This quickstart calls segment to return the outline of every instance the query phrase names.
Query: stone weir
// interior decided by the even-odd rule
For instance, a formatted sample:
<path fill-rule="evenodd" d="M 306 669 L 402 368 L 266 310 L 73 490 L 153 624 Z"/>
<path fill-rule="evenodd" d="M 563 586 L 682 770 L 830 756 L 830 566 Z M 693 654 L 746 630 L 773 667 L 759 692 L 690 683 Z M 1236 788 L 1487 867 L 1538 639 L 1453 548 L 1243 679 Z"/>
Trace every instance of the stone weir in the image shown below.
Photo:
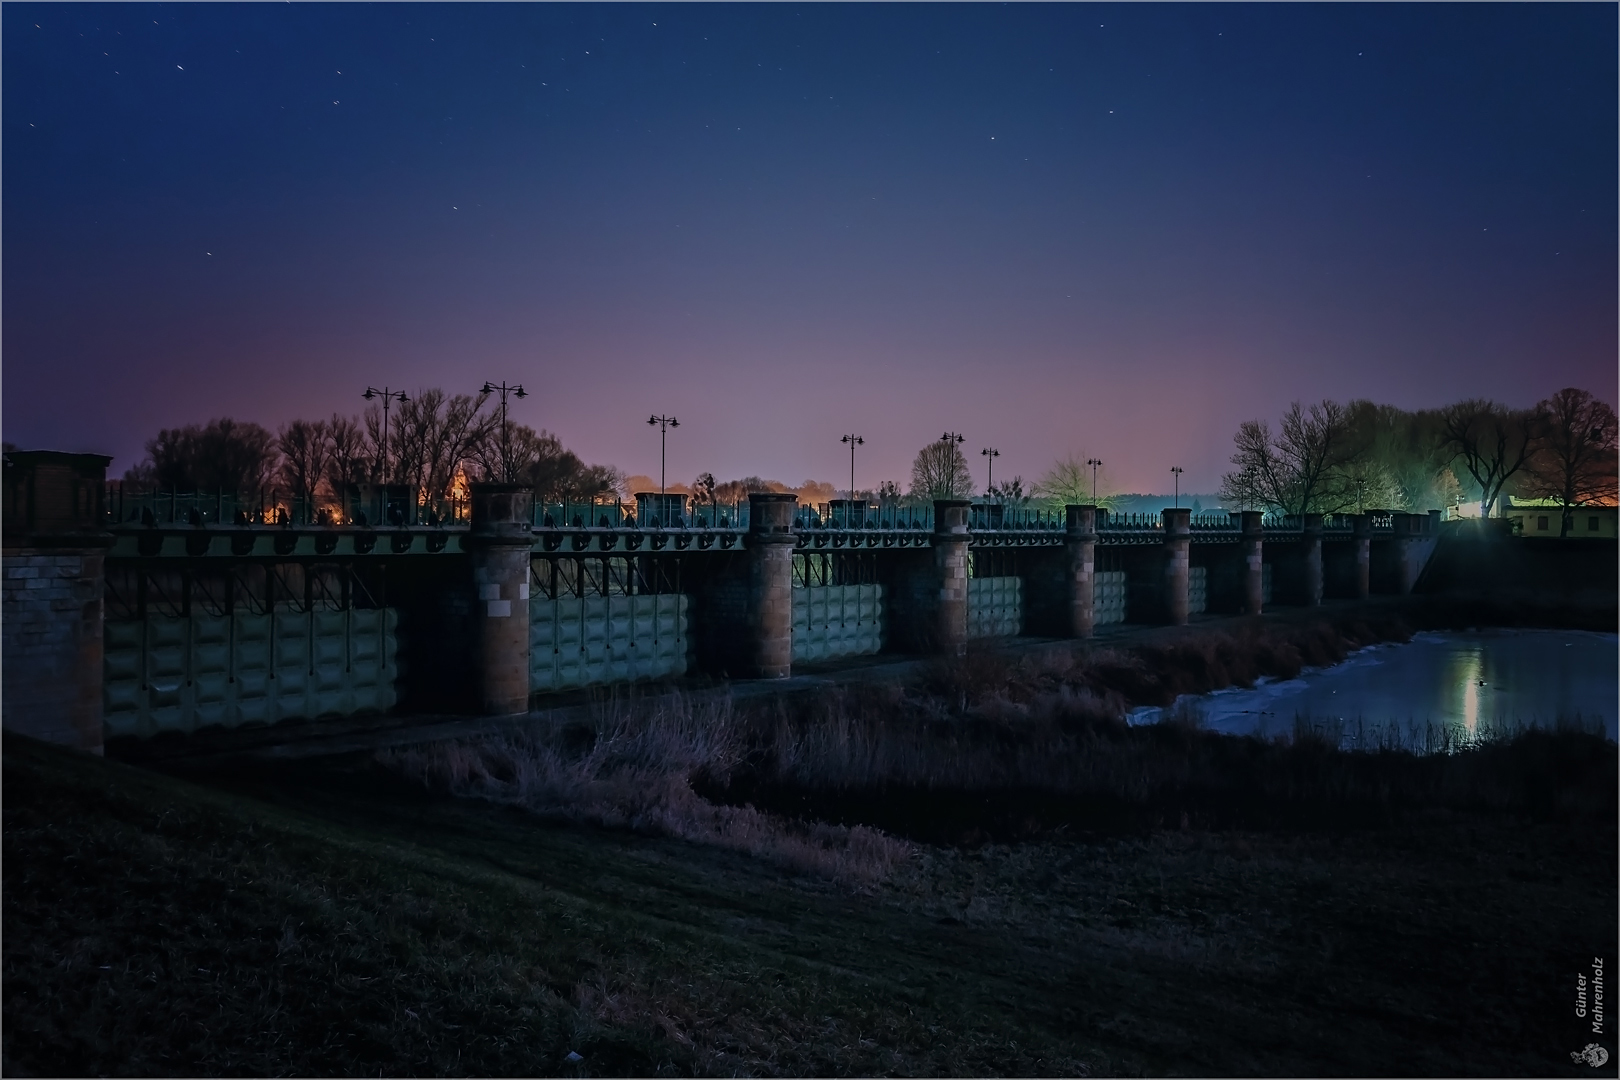
<path fill-rule="evenodd" d="M 532 490 L 508 485 L 472 485 L 469 520 L 414 524 L 263 524 L 263 516 L 210 512 L 206 501 L 152 501 L 133 513 L 109 513 L 103 478 L 106 457 L 15 451 L 5 456 L 4 724 L 9 729 L 95 751 L 108 739 L 145 739 L 206 729 L 396 714 L 498 716 L 523 713 L 572 690 L 652 680 L 779 679 L 872 657 L 960 653 L 974 639 L 1087 638 L 1112 624 L 1177 625 L 1202 616 L 1410 592 L 1434 545 L 1437 517 L 1376 511 L 1354 517 L 1263 518 L 1259 513 L 1192 515 L 1186 508 L 1125 517 L 1077 504 L 1056 515 L 957 500 L 896 509 L 838 502 L 813 511 L 787 495 L 759 493 L 729 512 L 642 500 L 641 513 L 565 513 L 535 506 Z"/>

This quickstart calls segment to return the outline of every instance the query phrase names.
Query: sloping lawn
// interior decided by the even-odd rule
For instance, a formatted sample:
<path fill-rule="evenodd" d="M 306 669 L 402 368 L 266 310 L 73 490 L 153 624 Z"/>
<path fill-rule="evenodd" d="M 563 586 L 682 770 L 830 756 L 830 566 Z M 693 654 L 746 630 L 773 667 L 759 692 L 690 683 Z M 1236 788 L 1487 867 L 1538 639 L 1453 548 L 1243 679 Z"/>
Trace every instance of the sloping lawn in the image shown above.
<path fill-rule="evenodd" d="M 1585 1044 L 1570 1013 L 1575 973 L 1595 954 L 1615 956 L 1615 830 L 1441 813 L 1396 829 L 1325 833 L 1171 831 L 961 848 L 919 847 L 889 881 L 863 892 L 784 872 L 746 856 L 666 839 L 556 824 L 475 801 L 428 798 L 362 765 L 329 765 L 190 782 L 4 737 L 4 1070 L 9 1074 L 1143 1074 L 1573 1074 L 1568 1052 Z"/>

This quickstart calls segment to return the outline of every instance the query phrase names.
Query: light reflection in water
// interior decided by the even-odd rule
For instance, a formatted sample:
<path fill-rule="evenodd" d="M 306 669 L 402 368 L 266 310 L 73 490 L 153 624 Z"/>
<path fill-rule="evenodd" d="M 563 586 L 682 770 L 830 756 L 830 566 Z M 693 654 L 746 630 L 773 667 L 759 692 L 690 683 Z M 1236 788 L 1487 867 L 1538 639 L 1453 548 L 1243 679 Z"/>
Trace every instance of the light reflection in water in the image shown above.
<path fill-rule="evenodd" d="M 1497 727 L 1572 722 L 1601 728 L 1611 740 L 1619 735 L 1620 639 L 1613 634 L 1552 630 L 1486 630 L 1417 634 L 1410 644 L 1374 647 L 1355 654 L 1338 666 L 1247 689 L 1236 688 L 1184 700 L 1174 707 L 1198 715 L 1207 728 L 1236 734 L 1287 735 L 1299 720 L 1321 728 L 1422 730 L 1429 724 L 1466 738 L 1482 737 Z M 1162 710 L 1142 709 L 1132 715 L 1133 722 L 1154 722 Z"/>
<path fill-rule="evenodd" d="M 1471 736 L 1479 731 L 1481 696 L 1481 685 L 1483 681 L 1483 651 L 1477 648 L 1458 650 L 1450 655 L 1450 680 L 1453 687 L 1460 690 L 1462 728 Z"/>

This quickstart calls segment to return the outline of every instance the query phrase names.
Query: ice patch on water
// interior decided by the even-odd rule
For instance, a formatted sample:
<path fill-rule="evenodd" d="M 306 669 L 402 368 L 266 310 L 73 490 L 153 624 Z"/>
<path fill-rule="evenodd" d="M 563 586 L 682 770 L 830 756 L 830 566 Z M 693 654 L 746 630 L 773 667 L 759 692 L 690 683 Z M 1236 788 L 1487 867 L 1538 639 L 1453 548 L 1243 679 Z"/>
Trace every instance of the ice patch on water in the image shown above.
<path fill-rule="evenodd" d="M 1283 735 L 1292 732 L 1297 721 L 1316 727 L 1368 730 L 1434 725 L 1472 733 L 1493 727 L 1574 722 L 1599 725 L 1613 739 L 1616 731 L 1617 635 L 1594 632 L 1519 629 L 1469 632 L 1421 632 L 1408 644 L 1381 644 L 1357 650 L 1336 666 L 1304 669 L 1292 679 L 1261 678 L 1251 687 L 1232 687 L 1202 695 L 1184 695 L 1165 708 L 1147 706 L 1130 710 L 1125 719 L 1133 725 L 1156 723 L 1172 717 L 1192 718 L 1208 729 L 1233 734 Z"/>

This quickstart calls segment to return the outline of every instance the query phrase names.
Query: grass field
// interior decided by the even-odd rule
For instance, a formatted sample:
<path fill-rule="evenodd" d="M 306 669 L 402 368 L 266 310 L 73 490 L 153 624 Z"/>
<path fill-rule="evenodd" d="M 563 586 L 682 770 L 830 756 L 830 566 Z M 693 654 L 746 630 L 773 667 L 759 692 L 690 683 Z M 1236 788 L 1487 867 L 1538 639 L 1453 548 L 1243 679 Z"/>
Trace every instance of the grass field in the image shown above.
<path fill-rule="evenodd" d="M 903 843 L 904 855 L 879 881 L 841 883 L 719 846 L 569 822 L 479 800 L 433 796 L 368 762 L 330 763 L 188 781 L 4 738 L 4 1072 L 26 1074 L 1093 1074 L 1555 1075 L 1591 1073 L 1567 1056 L 1589 1041 L 1571 1014 L 1575 975 L 1594 955 L 1615 956 L 1616 840 L 1613 806 L 1614 746 L 1585 743 L 1601 767 L 1570 783 L 1600 787 L 1568 813 L 1448 808 L 1441 800 L 1364 827 L 1128 828 L 1092 835 L 1061 824 L 1020 843 Z"/>

